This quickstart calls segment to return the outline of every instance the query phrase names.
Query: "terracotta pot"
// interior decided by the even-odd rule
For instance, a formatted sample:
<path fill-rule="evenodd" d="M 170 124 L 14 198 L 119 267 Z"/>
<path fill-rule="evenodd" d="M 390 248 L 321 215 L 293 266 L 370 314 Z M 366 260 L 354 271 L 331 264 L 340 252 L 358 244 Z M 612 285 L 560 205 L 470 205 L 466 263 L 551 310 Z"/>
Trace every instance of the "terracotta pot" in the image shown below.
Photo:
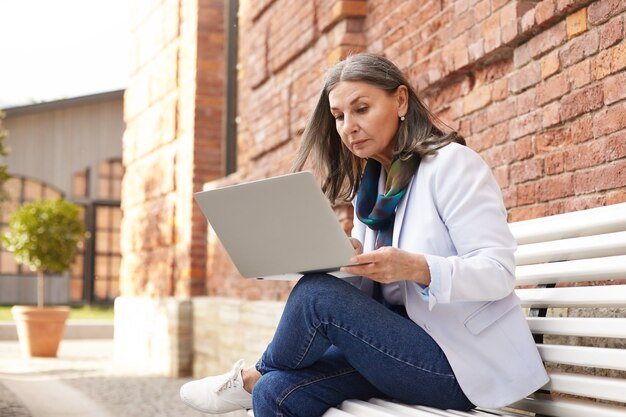
<path fill-rule="evenodd" d="M 13 317 L 16 322 L 18 336 L 23 355 L 29 357 L 56 357 L 59 345 L 64 333 L 65 327 L 65 323 L 70 311 L 70 307 L 50 307 L 40 308 L 29 306 L 14 306 L 11 310 Z"/>

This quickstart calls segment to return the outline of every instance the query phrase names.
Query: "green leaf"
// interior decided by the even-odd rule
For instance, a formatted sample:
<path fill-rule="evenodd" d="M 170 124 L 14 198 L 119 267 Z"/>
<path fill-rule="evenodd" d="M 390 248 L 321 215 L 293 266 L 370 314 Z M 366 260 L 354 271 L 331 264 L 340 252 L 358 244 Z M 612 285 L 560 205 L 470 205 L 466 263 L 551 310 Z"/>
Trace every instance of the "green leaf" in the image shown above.
<path fill-rule="evenodd" d="M 78 245 L 87 237 L 78 206 L 62 199 L 56 200 L 42 200 L 25 204 L 11 214 L 8 231 L 1 239 L 7 250 L 13 253 L 18 262 L 24 264 L 37 271 L 64 272 L 71 267 Z"/>

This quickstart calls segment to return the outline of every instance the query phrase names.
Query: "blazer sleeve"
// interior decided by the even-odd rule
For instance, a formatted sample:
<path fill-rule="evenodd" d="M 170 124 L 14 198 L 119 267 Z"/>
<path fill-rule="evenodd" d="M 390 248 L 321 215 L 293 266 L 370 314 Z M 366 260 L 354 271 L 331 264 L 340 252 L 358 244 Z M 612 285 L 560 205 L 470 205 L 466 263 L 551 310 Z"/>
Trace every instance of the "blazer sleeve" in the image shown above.
<path fill-rule="evenodd" d="M 488 301 L 504 298 L 513 291 L 515 284 L 515 264 L 514 255 L 516 244 L 507 223 L 507 216 L 500 189 L 490 169 L 477 153 L 464 146 L 449 146 L 439 151 L 435 172 L 430 178 L 434 202 L 440 217 L 445 225 L 456 251 L 455 256 L 428 255 L 429 268 L 437 270 L 439 277 L 437 285 L 429 289 L 429 305 L 431 309 L 438 303 L 448 303 L 458 301 Z"/>

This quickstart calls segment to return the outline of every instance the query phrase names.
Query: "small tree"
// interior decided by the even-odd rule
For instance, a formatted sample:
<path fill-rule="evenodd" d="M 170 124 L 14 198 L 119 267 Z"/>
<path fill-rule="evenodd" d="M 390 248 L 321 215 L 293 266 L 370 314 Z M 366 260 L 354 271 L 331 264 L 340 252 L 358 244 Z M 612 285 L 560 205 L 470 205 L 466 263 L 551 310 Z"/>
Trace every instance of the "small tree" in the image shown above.
<path fill-rule="evenodd" d="M 7 166 L 1 163 L 0 164 L 0 202 L 4 201 L 7 198 L 7 194 L 3 187 L 5 182 L 10 178 L 7 171 Z M 3 127 L 3 121 L 5 114 L 0 110 L 0 158 L 4 157 L 9 153 L 4 144 L 4 141 L 7 136 L 7 131 Z"/>
<path fill-rule="evenodd" d="M 2 238 L 2 242 L 7 249 L 14 254 L 17 261 L 28 266 L 38 274 L 38 289 L 37 294 L 38 308 L 42 308 L 44 303 L 44 272 L 65 272 L 71 267 L 78 246 L 87 236 L 83 223 L 80 217 L 80 211 L 78 206 L 62 199 L 56 200 L 42 200 L 25 204 L 10 215 L 8 232 Z"/>

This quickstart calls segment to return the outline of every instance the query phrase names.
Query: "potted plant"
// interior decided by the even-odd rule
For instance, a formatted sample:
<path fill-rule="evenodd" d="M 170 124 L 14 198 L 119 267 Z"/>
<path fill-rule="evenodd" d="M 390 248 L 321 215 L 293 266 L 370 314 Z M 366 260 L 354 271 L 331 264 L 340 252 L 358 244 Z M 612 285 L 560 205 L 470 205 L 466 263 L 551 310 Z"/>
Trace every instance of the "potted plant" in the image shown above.
<path fill-rule="evenodd" d="M 11 214 L 8 226 L 8 231 L 2 238 L 3 245 L 14 254 L 16 261 L 26 265 L 37 272 L 37 307 L 29 306 L 13 306 L 12 313 L 17 325 L 18 335 L 23 353 L 27 356 L 36 356 L 55 357 L 65 329 L 65 323 L 70 311 L 69 307 L 44 308 L 44 277 L 46 272 L 64 273 L 71 267 L 77 247 L 85 238 L 86 234 L 78 206 L 62 199 L 56 200 L 41 200 L 25 204 Z"/>

